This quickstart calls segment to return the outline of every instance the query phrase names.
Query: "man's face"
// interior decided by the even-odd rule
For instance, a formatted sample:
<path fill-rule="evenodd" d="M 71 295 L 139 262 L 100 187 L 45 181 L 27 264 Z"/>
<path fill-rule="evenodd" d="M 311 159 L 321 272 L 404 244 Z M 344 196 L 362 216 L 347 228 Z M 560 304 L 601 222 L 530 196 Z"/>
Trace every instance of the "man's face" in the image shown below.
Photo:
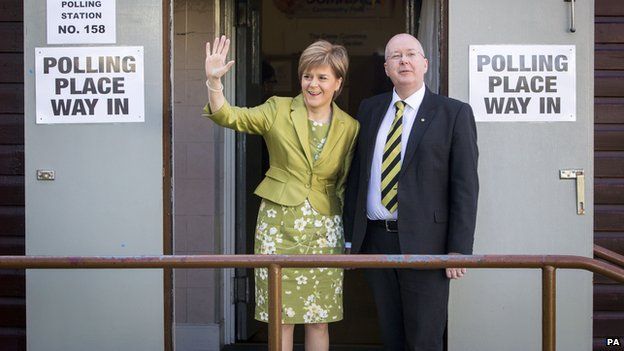
<path fill-rule="evenodd" d="M 392 38 L 388 43 L 386 47 L 386 60 L 384 64 L 385 71 L 387 75 L 391 80 L 396 88 L 401 89 L 418 90 L 423 84 L 425 74 L 428 68 L 428 62 L 423 53 L 422 48 L 418 41 L 413 37 L 409 35 L 399 35 Z"/>

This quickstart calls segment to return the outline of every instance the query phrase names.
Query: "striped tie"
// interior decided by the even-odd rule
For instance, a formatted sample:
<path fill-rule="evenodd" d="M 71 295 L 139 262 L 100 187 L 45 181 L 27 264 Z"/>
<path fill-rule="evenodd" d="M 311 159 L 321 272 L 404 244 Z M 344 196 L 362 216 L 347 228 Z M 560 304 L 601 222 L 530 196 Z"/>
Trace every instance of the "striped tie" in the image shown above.
<path fill-rule="evenodd" d="M 398 101 L 395 103 L 396 109 L 396 113 L 388 135 L 384 150 L 382 161 L 381 192 L 382 204 L 392 213 L 396 211 L 398 207 L 397 193 L 399 172 L 401 167 L 401 145 L 402 123 L 402 119 L 405 105 L 403 101 Z"/>

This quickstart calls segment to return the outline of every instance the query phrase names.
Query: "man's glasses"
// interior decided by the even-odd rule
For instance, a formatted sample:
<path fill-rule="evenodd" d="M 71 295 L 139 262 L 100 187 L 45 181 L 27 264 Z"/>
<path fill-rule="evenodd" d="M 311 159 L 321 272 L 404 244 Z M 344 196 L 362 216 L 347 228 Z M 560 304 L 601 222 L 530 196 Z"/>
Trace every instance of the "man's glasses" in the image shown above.
<path fill-rule="evenodd" d="M 391 54 L 387 59 L 393 61 L 401 61 L 405 56 L 405 59 L 411 61 L 415 60 L 418 56 L 423 56 L 421 57 L 425 58 L 424 54 L 420 52 L 415 51 L 411 51 L 406 53 L 402 53 L 396 52 Z"/>

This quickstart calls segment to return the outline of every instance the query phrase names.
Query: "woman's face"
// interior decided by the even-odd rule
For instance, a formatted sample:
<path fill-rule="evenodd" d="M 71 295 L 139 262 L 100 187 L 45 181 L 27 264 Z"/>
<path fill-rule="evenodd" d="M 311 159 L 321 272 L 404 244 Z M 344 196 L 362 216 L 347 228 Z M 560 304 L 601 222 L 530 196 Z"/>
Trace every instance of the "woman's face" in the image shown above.
<path fill-rule="evenodd" d="M 301 90 L 307 107 L 316 109 L 330 106 L 335 92 L 339 89 L 342 82 L 342 78 L 337 78 L 333 71 L 329 65 L 322 65 L 308 68 L 303 74 L 301 78 Z"/>

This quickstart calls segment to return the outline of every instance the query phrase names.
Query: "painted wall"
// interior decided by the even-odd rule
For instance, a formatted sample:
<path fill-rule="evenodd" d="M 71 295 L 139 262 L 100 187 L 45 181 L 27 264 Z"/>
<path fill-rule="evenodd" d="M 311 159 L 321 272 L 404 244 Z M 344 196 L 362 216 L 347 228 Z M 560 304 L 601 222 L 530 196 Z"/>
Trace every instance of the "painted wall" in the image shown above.
<path fill-rule="evenodd" d="M 144 46 L 145 123 L 35 125 L 35 47 L 46 47 L 46 1 L 25 0 L 25 40 L 25 93 L 26 255 L 158 255 L 163 253 L 162 124 L 162 66 L 163 62 L 162 1 L 154 0 L 116 1 L 117 44 L 94 44 L 89 46 Z M 28 270 L 27 275 L 27 344 L 30 351 L 80 350 L 162 350 L 164 345 L 163 306 L 163 272 L 155 270 Z M 36 181 L 36 169 L 47 169 L 56 171 L 56 181 Z"/>
<path fill-rule="evenodd" d="M 479 171 L 481 186 L 474 254 L 567 254 L 592 257 L 593 237 L 593 97 L 594 1 L 576 2 L 576 33 L 569 33 L 570 15 L 569 3 L 558 1 L 477 0 L 473 1 L 449 0 L 449 95 L 464 101 L 469 101 L 469 45 L 502 44 L 576 45 L 576 122 L 477 122 L 480 154 Z M 449 318 L 449 350 L 492 350 L 524 351 L 541 349 L 541 272 L 537 270 L 483 270 L 471 269 L 466 278 L 452 284 Z M 585 271 L 557 270 L 557 350 L 590 350 L 592 338 L 592 275 Z M 587 175 L 585 183 L 587 213 L 583 216 L 576 215 L 576 192 L 574 180 L 559 180 L 559 169 L 583 168 Z"/>
<path fill-rule="evenodd" d="M 173 86 L 174 116 L 173 120 L 174 186 L 174 254 L 221 254 L 219 242 L 221 234 L 220 220 L 223 213 L 223 207 L 218 197 L 222 195 L 222 166 L 220 161 L 223 139 L 223 129 L 216 127 L 213 122 L 200 115 L 207 101 L 204 66 L 206 41 L 214 40 L 216 23 L 217 1 L 191 0 L 174 0 L 173 6 Z M 212 269 L 175 269 L 174 274 L 174 312 L 175 350 L 218 350 L 220 342 L 219 280 L 220 270 Z"/>

